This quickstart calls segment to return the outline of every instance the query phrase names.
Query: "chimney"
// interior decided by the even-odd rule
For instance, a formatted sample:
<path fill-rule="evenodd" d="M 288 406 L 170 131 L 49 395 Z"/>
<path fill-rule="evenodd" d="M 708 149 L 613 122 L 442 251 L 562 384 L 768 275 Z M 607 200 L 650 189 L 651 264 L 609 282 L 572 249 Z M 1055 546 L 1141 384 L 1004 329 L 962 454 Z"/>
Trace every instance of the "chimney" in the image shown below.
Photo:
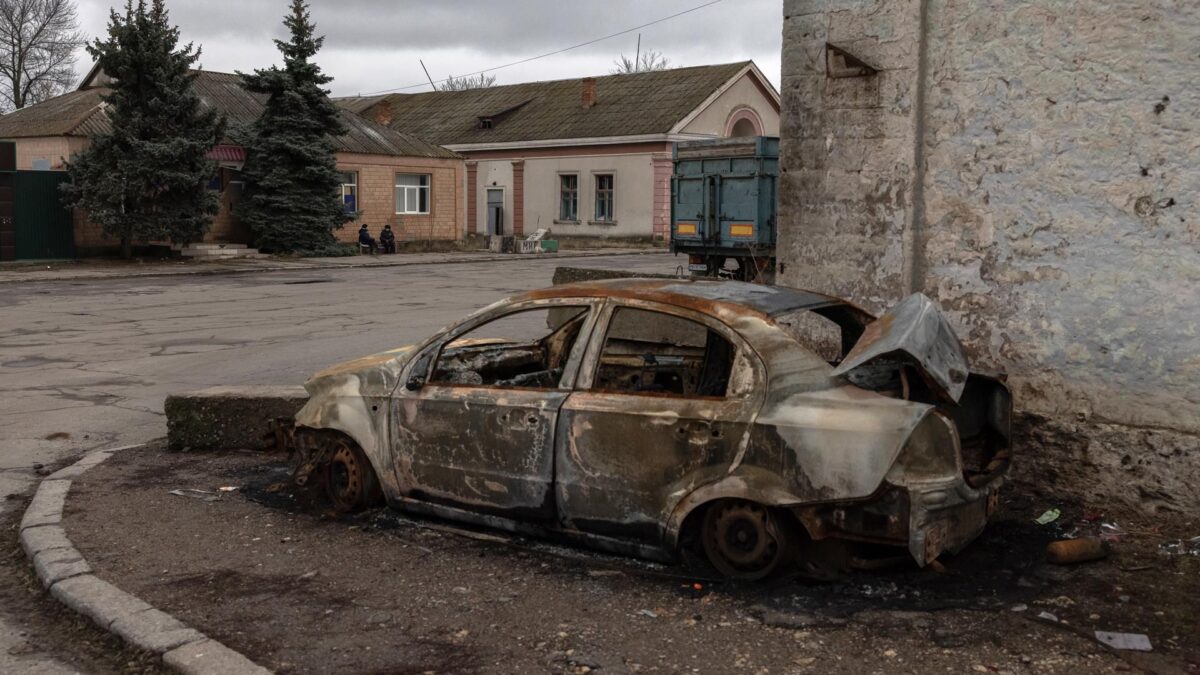
<path fill-rule="evenodd" d="M 385 126 L 390 126 L 393 119 L 391 103 L 385 99 L 376 104 L 373 109 L 374 121 Z"/>
<path fill-rule="evenodd" d="M 596 89 L 596 79 L 593 77 L 582 78 L 582 108 L 592 108 L 597 102 Z"/>

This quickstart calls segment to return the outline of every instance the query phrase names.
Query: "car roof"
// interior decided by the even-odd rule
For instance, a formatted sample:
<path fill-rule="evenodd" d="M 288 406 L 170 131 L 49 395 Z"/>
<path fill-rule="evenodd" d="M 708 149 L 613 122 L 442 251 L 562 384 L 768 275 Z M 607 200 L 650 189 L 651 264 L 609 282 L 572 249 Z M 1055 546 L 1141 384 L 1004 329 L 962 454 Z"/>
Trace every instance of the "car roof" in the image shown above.
<path fill-rule="evenodd" d="M 515 301 L 549 298 L 594 297 L 611 297 L 643 300 L 684 307 L 711 314 L 716 309 L 749 311 L 770 317 L 794 311 L 843 305 L 854 307 L 850 303 L 832 296 L 804 290 L 734 281 L 652 278 L 622 278 L 615 279 L 569 283 L 529 292 L 515 297 Z"/>

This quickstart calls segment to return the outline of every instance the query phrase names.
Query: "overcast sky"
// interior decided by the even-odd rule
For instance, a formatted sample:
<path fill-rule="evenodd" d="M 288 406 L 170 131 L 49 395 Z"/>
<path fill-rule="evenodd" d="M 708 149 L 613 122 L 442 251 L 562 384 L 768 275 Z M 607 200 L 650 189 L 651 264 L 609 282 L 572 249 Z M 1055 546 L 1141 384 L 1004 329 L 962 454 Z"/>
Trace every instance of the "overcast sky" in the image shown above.
<path fill-rule="evenodd" d="M 705 0 L 311 0 L 312 16 L 326 40 L 318 59 L 325 72 L 336 78 L 331 85 L 334 95 L 355 95 L 418 84 L 427 81 L 417 59 L 423 59 L 434 80 L 493 67 L 602 37 L 701 5 Z M 643 48 L 661 51 L 676 67 L 753 59 L 778 89 L 780 73 L 781 0 L 722 0 L 715 4 L 640 30 Z M 247 70 L 275 63 L 279 55 L 270 39 L 285 36 L 281 21 L 289 0 L 166 0 L 172 22 L 180 27 L 183 39 L 203 46 L 203 68 L 221 71 Z M 620 54 L 634 55 L 637 32 L 495 72 L 498 84 L 607 74 Z M 104 34 L 112 0 L 78 0 L 81 28 L 92 37 Z M 76 68 L 82 77 L 91 64 L 88 55 L 82 51 Z M 428 91 L 428 84 L 404 91 Z"/>

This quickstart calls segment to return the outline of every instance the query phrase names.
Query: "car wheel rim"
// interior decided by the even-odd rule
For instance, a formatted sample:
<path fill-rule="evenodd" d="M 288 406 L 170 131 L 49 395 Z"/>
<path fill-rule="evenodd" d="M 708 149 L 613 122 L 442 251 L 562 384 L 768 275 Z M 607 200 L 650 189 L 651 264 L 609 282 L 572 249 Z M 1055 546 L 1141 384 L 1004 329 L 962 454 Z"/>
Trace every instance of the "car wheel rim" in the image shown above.
<path fill-rule="evenodd" d="M 766 577 L 776 568 L 783 554 L 778 533 L 769 512 L 761 506 L 747 502 L 727 502 L 713 506 L 705 520 L 704 545 L 710 561 L 726 576 L 739 579 L 754 580 Z"/>
<path fill-rule="evenodd" d="M 350 510 L 360 505 L 363 483 L 362 466 L 355 452 L 346 443 L 340 443 L 331 458 L 328 470 L 327 478 L 330 498 L 338 510 Z"/>

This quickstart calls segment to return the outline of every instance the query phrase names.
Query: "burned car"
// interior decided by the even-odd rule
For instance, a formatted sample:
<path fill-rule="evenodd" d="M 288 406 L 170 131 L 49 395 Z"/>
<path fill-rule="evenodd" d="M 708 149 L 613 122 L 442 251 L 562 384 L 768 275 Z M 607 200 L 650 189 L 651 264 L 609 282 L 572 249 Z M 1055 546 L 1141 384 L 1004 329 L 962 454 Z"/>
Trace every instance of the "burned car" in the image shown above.
<path fill-rule="evenodd" d="M 314 375 L 305 385 L 311 397 L 295 419 L 295 482 L 323 487 L 338 510 L 352 510 L 384 500 L 395 509 L 533 534 L 550 534 L 616 552 L 670 561 L 692 552 L 728 577 L 756 580 L 788 568 L 799 559 L 826 558 L 853 566 L 904 549 L 920 566 L 963 547 L 982 532 L 1009 464 L 1011 396 L 1001 381 L 968 371 L 964 350 L 937 306 L 923 295 L 912 295 L 878 319 L 846 301 L 812 292 L 729 281 L 627 279 L 562 285 L 517 295 L 480 310 L 422 343 L 332 367 Z M 825 345 L 812 344 L 795 329 L 806 322 L 820 324 Z"/>

